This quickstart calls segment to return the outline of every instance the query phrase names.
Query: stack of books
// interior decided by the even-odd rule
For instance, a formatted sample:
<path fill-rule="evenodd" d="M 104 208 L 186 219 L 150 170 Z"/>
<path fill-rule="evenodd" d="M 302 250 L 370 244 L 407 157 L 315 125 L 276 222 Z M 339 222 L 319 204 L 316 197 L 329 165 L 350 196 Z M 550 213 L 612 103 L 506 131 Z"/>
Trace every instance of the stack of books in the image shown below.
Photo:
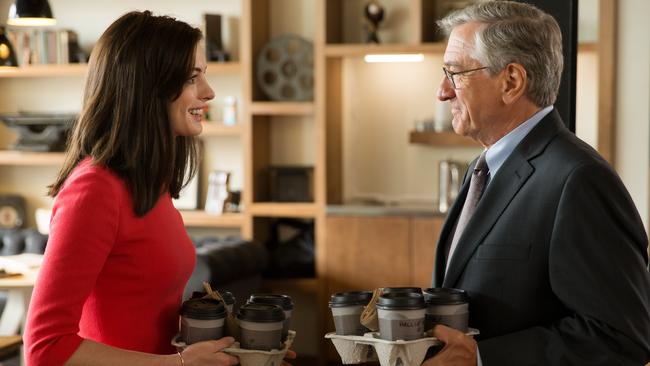
<path fill-rule="evenodd" d="M 20 66 L 33 65 L 55 64 L 84 63 L 86 60 L 78 45 L 78 38 L 77 33 L 71 30 L 31 29 L 12 29 L 8 31 L 8 37 L 13 45 L 17 55 L 17 61 Z"/>

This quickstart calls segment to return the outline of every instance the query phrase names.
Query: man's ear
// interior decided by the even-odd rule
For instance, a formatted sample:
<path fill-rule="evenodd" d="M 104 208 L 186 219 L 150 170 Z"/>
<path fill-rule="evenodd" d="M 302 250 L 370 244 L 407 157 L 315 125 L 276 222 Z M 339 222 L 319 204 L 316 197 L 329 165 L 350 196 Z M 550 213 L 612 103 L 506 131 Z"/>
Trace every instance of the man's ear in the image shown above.
<path fill-rule="evenodd" d="M 503 73 L 502 90 L 502 99 L 506 106 L 515 102 L 525 95 L 527 87 L 527 74 L 525 69 L 521 64 L 515 63 L 511 63 L 506 66 L 502 72 Z"/>

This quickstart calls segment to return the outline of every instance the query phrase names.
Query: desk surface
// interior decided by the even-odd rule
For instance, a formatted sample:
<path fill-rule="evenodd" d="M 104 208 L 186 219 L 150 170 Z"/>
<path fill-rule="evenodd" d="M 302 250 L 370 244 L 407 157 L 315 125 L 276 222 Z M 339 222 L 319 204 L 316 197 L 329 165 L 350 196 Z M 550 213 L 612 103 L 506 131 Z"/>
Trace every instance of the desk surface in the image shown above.
<path fill-rule="evenodd" d="M 34 286 L 38 272 L 38 270 L 34 270 L 24 275 L 12 276 L 0 278 L 0 289 L 30 288 Z"/>

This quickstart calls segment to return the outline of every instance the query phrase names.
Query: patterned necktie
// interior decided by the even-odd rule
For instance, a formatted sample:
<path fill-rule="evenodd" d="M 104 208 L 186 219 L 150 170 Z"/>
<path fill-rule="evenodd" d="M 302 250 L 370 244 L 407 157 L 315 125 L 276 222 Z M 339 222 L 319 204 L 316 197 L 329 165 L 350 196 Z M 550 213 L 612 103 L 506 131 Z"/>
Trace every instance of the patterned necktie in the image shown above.
<path fill-rule="evenodd" d="M 489 171 L 485 158 L 486 150 L 480 156 L 474 168 L 471 178 L 469 190 L 460 215 L 458 219 L 452 241 L 448 252 L 445 273 L 448 270 L 450 262 L 459 240 L 467 224 L 473 215 L 480 199 L 486 184 Z"/>

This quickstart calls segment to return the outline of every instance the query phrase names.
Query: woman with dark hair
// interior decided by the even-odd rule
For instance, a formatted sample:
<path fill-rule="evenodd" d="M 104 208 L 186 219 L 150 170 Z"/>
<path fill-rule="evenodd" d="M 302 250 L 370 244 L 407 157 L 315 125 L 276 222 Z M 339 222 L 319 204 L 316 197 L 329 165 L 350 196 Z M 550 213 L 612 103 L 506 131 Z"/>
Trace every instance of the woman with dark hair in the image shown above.
<path fill-rule="evenodd" d="M 185 230 L 182 219 L 172 202 L 186 182 L 185 171 L 196 172 L 197 160 L 194 137 L 200 133 L 203 106 L 215 96 L 206 79 L 206 59 L 200 47 L 201 32 L 185 23 L 167 16 L 155 16 L 147 11 L 128 13 L 116 20 L 101 36 L 91 56 L 82 110 L 69 141 L 65 162 L 49 193 L 56 198 L 52 214 L 49 242 L 30 306 L 24 340 L 26 361 L 31 366 L 86 365 L 236 365 L 239 359 L 219 351 L 233 343 L 233 338 L 197 343 L 177 354 L 170 342 L 178 330 L 178 315 L 183 289 L 195 265 L 194 247 Z"/>

